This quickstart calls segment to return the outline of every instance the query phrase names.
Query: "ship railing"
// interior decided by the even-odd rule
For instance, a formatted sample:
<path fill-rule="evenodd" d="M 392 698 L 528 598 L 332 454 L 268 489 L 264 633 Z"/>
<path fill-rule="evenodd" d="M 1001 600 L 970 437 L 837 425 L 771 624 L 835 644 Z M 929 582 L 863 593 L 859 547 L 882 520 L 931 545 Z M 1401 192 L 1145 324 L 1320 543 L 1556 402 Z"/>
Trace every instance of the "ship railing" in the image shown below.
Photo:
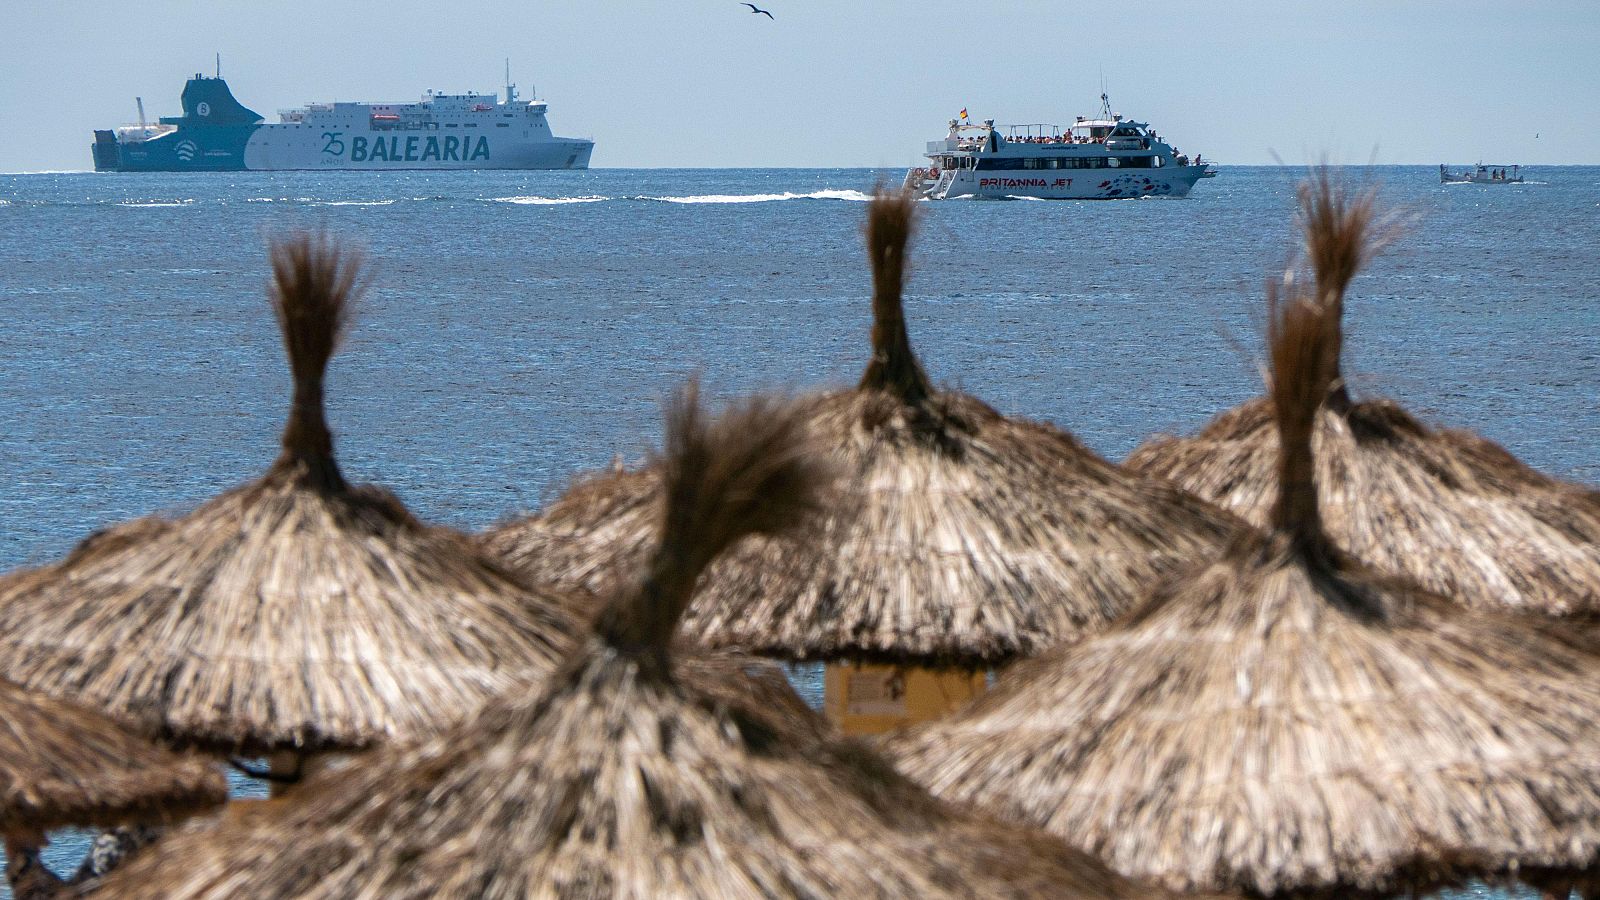
<path fill-rule="evenodd" d="M 954 168 L 941 170 L 933 167 L 914 167 L 908 171 L 902 183 L 902 190 L 910 191 L 929 196 L 937 197 L 952 184 L 957 172 Z"/>
<path fill-rule="evenodd" d="M 178 126 L 167 124 L 130 124 L 117 127 L 115 131 L 120 142 L 127 143 L 137 143 L 163 136 L 176 131 Z"/>

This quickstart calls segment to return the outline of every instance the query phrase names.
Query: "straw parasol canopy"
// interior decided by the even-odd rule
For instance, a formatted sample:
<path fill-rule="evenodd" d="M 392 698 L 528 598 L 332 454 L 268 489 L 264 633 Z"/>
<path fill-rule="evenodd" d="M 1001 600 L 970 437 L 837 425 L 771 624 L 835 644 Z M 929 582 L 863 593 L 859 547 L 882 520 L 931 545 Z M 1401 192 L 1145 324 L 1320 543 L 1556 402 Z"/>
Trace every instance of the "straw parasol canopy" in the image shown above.
<path fill-rule="evenodd" d="M 1103 865 L 1038 833 L 969 818 L 926 796 L 865 747 L 781 733 L 758 704 L 729 691 L 712 691 L 672 659 L 671 639 L 702 569 L 742 535 L 783 531 L 813 511 L 821 471 L 801 439 L 803 427 L 793 410 L 759 401 L 707 423 L 691 392 L 671 411 L 663 470 L 668 500 L 658 521 L 658 547 L 601 611 L 595 633 L 539 691 L 493 702 L 479 718 L 421 746 L 387 748 L 315 783 L 301 802 L 234 819 L 212 833 L 190 832 L 170 838 L 106 880 L 104 890 L 121 899 L 158 898 L 533 897 L 1144 897 L 1150 893 L 1110 873 Z"/>
<path fill-rule="evenodd" d="M 1185 890 L 1233 890 L 1264 897 L 1344 897 L 1421 892 L 1473 876 L 1547 883 L 1594 867 L 1600 831 L 1600 659 L 1547 633 L 1548 626 L 1498 612 L 1464 610 L 1406 580 L 1376 573 L 1338 548 L 1323 529 L 1313 477 L 1312 430 L 1335 369 L 1337 310 L 1294 296 L 1275 309 L 1271 328 L 1272 400 L 1282 447 L 1268 531 L 1244 533 L 1221 557 L 1164 582 L 1145 605 L 1102 635 L 1029 661 L 966 711 L 890 738 L 886 748 L 900 770 L 945 799 L 982 804 L 993 812 L 1050 830 L 1128 874 Z"/>
<path fill-rule="evenodd" d="M 162 739 L 227 752 L 355 750 L 396 737 L 432 733 L 478 706 L 494 693 L 551 671 L 581 625 L 565 599 L 530 588 L 455 532 L 423 525 L 387 490 L 347 484 L 335 460 L 323 409 L 323 378 L 358 289 L 358 260 L 321 237 L 299 236 L 274 245 L 272 297 L 287 349 L 295 389 L 280 456 L 263 477 L 218 496 L 180 519 L 139 519 L 93 536 L 58 564 L 19 574 L 0 587 L 0 673 L 48 694 L 80 698 Z"/>
<path fill-rule="evenodd" d="M 1380 569 L 1406 575 L 1432 590 L 1471 607 L 1499 607 L 1556 615 L 1600 613 L 1600 504 L 1593 493 L 1536 472 L 1494 443 L 1467 431 L 1430 428 L 1394 402 L 1382 399 L 1353 402 L 1336 368 L 1334 384 L 1318 416 L 1315 438 L 1319 488 L 1325 526 L 1336 543 Z M 1127 461 L 1128 468 L 1173 481 L 1261 526 L 1266 523 L 1276 490 L 1277 435 L 1270 398 L 1261 397 L 1222 414 L 1191 438 L 1157 437 L 1136 450 Z M 1371 222 L 1375 198 L 1372 191 L 1351 195 L 1324 172 L 1301 188 L 1299 209 L 1320 299 L 1341 311 L 1346 286 L 1372 253 L 1377 233 L 1360 223 Z M 1336 354 L 1342 339 L 1337 330 L 1332 338 Z"/>
<path fill-rule="evenodd" d="M 1163 482 L 1127 474 L 1052 426 L 1004 416 L 969 394 L 933 388 L 911 348 L 902 308 L 906 247 L 914 229 L 916 206 L 906 195 L 878 195 L 869 207 L 866 233 L 873 274 L 872 357 L 858 387 L 806 400 L 805 413 L 813 439 L 830 450 L 847 475 L 845 491 L 815 518 L 805 536 L 750 540 L 719 561 L 685 620 L 685 632 L 705 642 L 789 658 L 991 667 L 1100 629 L 1128 608 L 1141 589 L 1180 563 L 1219 548 L 1234 526 L 1234 519 Z M 538 517 L 504 525 L 485 536 L 486 547 L 540 580 L 605 591 L 608 579 L 648 556 L 663 499 L 661 471 L 646 468 L 588 478 Z"/>
<path fill-rule="evenodd" d="M 74 703 L 47 697 L 0 679 L 0 835 L 33 834 L 68 826 L 111 827 L 131 823 L 170 822 L 226 801 L 228 787 L 218 768 L 207 760 L 175 754 L 134 735 L 101 714 Z"/>

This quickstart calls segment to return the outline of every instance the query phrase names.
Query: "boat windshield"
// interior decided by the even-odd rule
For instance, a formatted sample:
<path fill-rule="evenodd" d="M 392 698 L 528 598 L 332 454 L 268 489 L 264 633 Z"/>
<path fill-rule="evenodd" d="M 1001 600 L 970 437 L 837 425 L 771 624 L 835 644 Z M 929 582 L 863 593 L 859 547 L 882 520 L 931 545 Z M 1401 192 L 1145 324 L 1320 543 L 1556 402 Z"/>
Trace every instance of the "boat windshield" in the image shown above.
<path fill-rule="evenodd" d="M 1109 139 L 1140 139 L 1146 136 L 1144 129 L 1133 123 L 1110 121 L 1081 121 L 1070 128 L 1069 133 L 1074 143 L 1103 143 Z"/>

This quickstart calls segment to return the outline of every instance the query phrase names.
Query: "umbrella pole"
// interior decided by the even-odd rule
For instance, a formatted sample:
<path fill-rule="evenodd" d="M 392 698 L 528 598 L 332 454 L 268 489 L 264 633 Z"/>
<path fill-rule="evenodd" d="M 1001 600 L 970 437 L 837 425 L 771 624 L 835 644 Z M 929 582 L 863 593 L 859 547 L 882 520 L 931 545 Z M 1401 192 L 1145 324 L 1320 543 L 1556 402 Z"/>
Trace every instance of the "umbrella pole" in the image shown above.
<path fill-rule="evenodd" d="M 988 672 L 865 663 L 829 663 L 824 672 L 824 707 L 829 719 L 846 735 L 868 735 L 879 734 L 910 724 L 942 718 L 984 693 L 988 683 Z"/>

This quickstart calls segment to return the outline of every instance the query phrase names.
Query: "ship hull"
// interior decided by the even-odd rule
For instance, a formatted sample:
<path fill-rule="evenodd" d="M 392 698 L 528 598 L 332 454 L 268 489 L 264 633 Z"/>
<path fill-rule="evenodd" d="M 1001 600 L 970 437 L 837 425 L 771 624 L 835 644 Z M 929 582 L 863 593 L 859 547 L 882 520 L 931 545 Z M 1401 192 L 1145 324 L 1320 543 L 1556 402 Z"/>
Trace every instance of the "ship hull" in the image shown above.
<path fill-rule="evenodd" d="M 1441 184 L 1521 184 L 1525 181 L 1522 177 L 1508 178 L 1496 178 L 1467 175 L 1441 177 Z"/>
<path fill-rule="evenodd" d="M 1194 165 L 1134 169 L 1123 172 L 1105 169 L 1073 172 L 990 171 L 967 169 L 958 171 L 947 185 L 928 195 L 931 199 L 1011 199 L 1018 198 L 1062 200 L 1125 199 L 1144 197 L 1186 197 L 1205 173 L 1206 167 Z"/>
<path fill-rule="evenodd" d="M 97 170 L 131 172 L 272 171 L 314 170 L 339 171 L 490 169 L 529 170 L 588 169 L 593 141 L 565 138 L 529 140 L 483 128 L 483 134 L 395 133 L 352 134 L 341 130 L 292 125 L 185 126 L 153 139 L 123 143 L 97 141 L 94 157 Z"/>

